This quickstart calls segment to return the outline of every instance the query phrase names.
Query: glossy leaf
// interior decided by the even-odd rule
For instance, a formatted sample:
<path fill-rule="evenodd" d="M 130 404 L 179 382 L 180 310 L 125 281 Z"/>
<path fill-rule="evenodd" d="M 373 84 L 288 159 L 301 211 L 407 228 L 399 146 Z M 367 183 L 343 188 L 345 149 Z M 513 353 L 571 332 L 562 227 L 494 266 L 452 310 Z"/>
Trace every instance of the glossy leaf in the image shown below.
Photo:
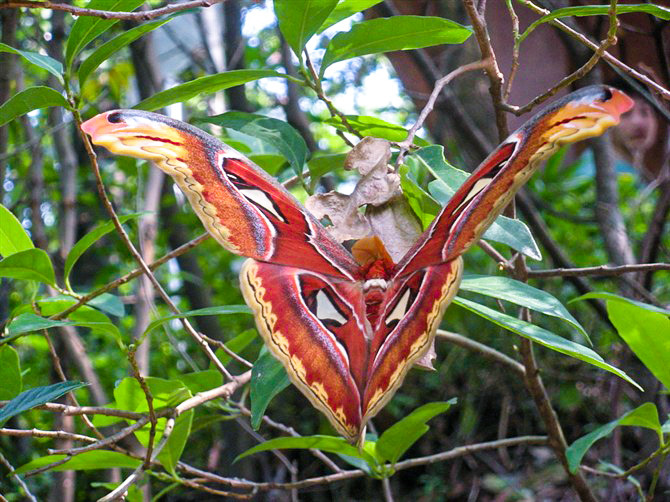
<path fill-rule="evenodd" d="M 423 405 L 418 408 L 386 430 L 378 439 L 375 446 L 376 455 L 381 462 L 389 462 L 393 464 L 422 436 L 430 429 L 426 424 L 426 422 L 436 416 L 447 411 L 452 405 L 456 403 L 456 399 L 452 399 L 447 402 L 434 402 Z"/>
<path fill-rule="evenodd" d="M 3 43 L 0 43 L 0 52 L 7 52 L 16 54 L 21 56 L 31 63 L 36 65 L 47 71 L 58 78 L 61 83 L 63 82 L 63 66 L 59 61 L 47 55 L 45 55 L 34 52 L 18 50 Z"/>
<path fill-rule="evenodd" d="M 346 154 L 327 154 L 325 155 L 318 155 L 314 156 L 307 162 L 307 166 L 310 173 L 310 188 L 314 190 L 320 179 L 323 176 L 342 167 L 346 158 Z"/>
<path fill-rule="evenodd" d="M 16 397 L 22 391 L 22 376 L 20 368 L 20 362 L 18 353 L 14 348 L 7 345 L 0 345 L 0 382 L 3 382 L 0 386 L 0 400 L 10 400 Z"/>
<path fill-rule="evenodd" d="M 590 447 L 597 441 L 611 434 L 614 429 L 619 426 L 636 426 L 648 428 L 654 430 L 659 436 L 659 438 L 662 442 L 662 434 L 661 425 L 659 421 L 657 407 L 652 403 L 644 403 L 644 404 L 613 421 L 599 427 L 590 433 L 580 438 L 574 442 L 567 448 L 566 453 L 570 470 L 573 474 L 577 471 L 584 456 Z"/>
<path fill-rule="evenodd" d="M 236 354 L 238 354 L 243 350 L 259 335 L 255 329 L 250 329 L 242 332 L 229 341 L 224 344 L 227 348 Z M 222 349 L 216 349 L 216 355 L 224 366 L 233 359 Z M 213 368 L 213 364 L 210 362 L 210 368 Z"/>
<path fill-rule="evenodd" d="M 0 106 L 0 126 L 1 126 L 33 110 L 43 108 L 54 106 L 62 106 L 70 109 L 69 105 L 66 99 L 57 91 L 51 88 L 44 86 L 34 86 L 26 89 L 13 95 L 11 98 Z"/>
<path fill-rule="evenodd" d="M 556 9 L 532 23 L 522 34 L 518 43 L 520 43 L 538 26 L 552 20 L 572 16 L 581 17 L 599 15 L 609 15 L 609 5 L 585 5 L 577 7 L 568 7 Z M 617 4 L 616 9 L 616 15 L 639 12 L 650 14 L 660 19 L 666 20 L 670 20 L 670 9 L 658 5 L 650 4 L 633 4 L 629 5 L 621 4 Z"/>
<path fill-rule="evenodd" d="M 81 16 L 76 20 L 71 29 L 66 43 L 65 56 L 65 64 L 67 69 L 71 68 L 74 59 L 88 44 L 110 28 L 120 20 L 116 19 L 103 19 L 99 17 L 91 16 Z M 84 7 L 90 9 L 94 9 L 112 11 L 132 11 L 144 3 L 143 0 L 93 0 Z"/>
<path fill-rule="evenodd" d="M 164 19 L 142 24 L 123 32 L 99 47 L 89 56 L 83 61 L 78 70 L 78 77 L 81 88 L 90 74 L 94 71 L 113 54 L 131 43 L 145 34 L 154 30 L 162 26 L 173 19 L 174 16 Z"/>
<path fill-rule="evenodd" d="M 89 328 L 96 331 L 111 335 L 120 342 L 121 336 L 117 327 L 102 313 L 90 308 L 81 307 L 77 311 L 70 313 L 71 320 L 66 321 L 58 320 L 54 320 L 39 316 L 32 313 L 23 313 L 14 318 L 9 326 L 8 330 L 9 334 L 6 338 L 0 339 L 0 344 L 27 334 L 44 329 L 63 326 L 77 326 Z M 44 309 L 42 313 L 49 313 L 49 309 Z M 69 305 L 75 304 L 72 300 Z M 40 302 L 43 306 L 46 302 Z"/>
<path fill-rule="evenodd" d="M 666 388 L 670 390 L 670 339 L 666 333 L 670 333 L 670 310 L 633 300 L 609 293 L 592 292 L 581 296 L 571 301 L 590 299 L 605 299 L 609 317 L 619 334 L 643 363 L 663 384 Z"/>
<path fill-rule="evenodd" d="M 6 277 L 16 279 L 32 280 L 51 285 L 55 285 L 55 273 L 50 259 L 48 255 L 44 250 L 37 248 L 32 248 L 12 254 L 0 261 L 0 277 Z"/>
<path fill-rule="evenodd" d="M 606 302 L 608 315 L 619 334 L 635 354 L 650 371 L 662 382 L 666 389 L 670 389 L 670 320 L 668 316 L 646 310 L 630 303 L 610 300 Z"/>
<path fill-rule="evenodd" d="M 412 210 L 421 222 L 422 229 L 425 230 L 443 207 L 419 185 L 413 176 L 412 171 L 408 165 L 405 164 L 400 167 L 399 172 L 401 179 L 401 187 L 404 195 Z"/>
<path fill-rule="evenodd" d="M 90 300 L 87 304 L 116 317 L 123 317 L 125 314 L 125 308 L 121 299 L 117 296 L 108 293 L 105 293 Z"/>
<path fill-rule="evenodd" d="M 8 332 L 9 336 L 13 337 L 49 328 L 63 326 L 71 326 L 76 324 L 70 321 L 54 320 L 39 316 L 33 313 L 23 313 L 14 318 L 8 326 Z"/>
<path fill-rule="evenodd" d="M 223 384 L 223 376 L 218 370 L 212 369 L 197 371 L 189 373 L 178 375 L 177 379 L 183 383 L 193 395 L 202 392 L 213 389 Z"/>
<path fill-rule="evenodd" d="M 346 115 L 347 122 L 361 135 L 376 137 L 388 140 L 394 142 L 400 142 L 406 139 L 408 133 L 406 129 L 398 125 L 390 123 L 376 117 L 355 115 Z M 325 120 L 325 123 L 331 125 L 341 131 L 348 132 L 348 129 L 339 117 L 334 117 Z M 428 143 L 420 138 L 415 138 L 415 144 L 427 145 Z"/>
<path fill-rule="evenodd" d="M 202 96 L 240 85 L 263 78 L 272 77 L 277 77 L 286 78 L 286 75 L 272 70 L 262 70 L 242 69 L 201 77 L 163 91 L 159 92 L 135 105 L 133 108 L 143 110 L 151 111 L 179 102 L 183 102 L 197 96 Z"/>
<path fill-rule="evenodd" d="M 580 360 L 610 372 L 616 375 L 642 390 L 636 382 L 623 371 L 607 363 L 594 351 L 586 347 L 556 335 L 540 327 L 465 299 L 456 296 L 453 302 L 502 327 L 548 348 Z"/>
<path fill-rule="evenodd" d="M 308 155 L 308 148 L 302 136 L 290 125 L 284 121 L 260 115 L 242 112 L 228 112 L 223 114 L 204 118 L 198 121 L 210 123 L 235 130 L 256 138 L 270 146 L 287 159 L 297 175 L 301 175 Z"/>
<path fill-rule="evenodd" d="M 336 6 L 339 0 L 274 0 L 274 6 L 275 14 L 277 18 L 279 27 L 284 37 L 289 45 L 302 62 L 302 51 L 308 41 L 316 32 Z"/>
<path fill-rule="evenodd" d="M 175 406 L 191 396 L 191 394 L 181 381 L 177 380 L 171 380 L 154 377 L 145 377 L 145 381 L 150 391 L 154 401 L 154 408 L 169 406 Z M 135 378 L 130 377 L 126 377 L 114 388 L 115 405 L 120 409 L 136 412 L 144 412 L 148 411 L 148 407 L 146 396 L 139 383 Z"/>
<path fill-rule="evenodd" d="M 645 303 L 637 301 L 607 292 L 591 292 L 578 297 L 570 301 L 569 303 L 589 299 L 602 299 L 608 301 L 627 303 L 648 311 L 658 313 L 663 315 L 670 316 L 670 310 L 668 309 Z"/>
<path fill-rule="evenodd" d="M 464 275 L 461 282 L 460 289 L 477 293 L 499 299 L 508 301 L 535 311 L 564 320 L 573 326 L 588 339 L 588 335 L 585 330 L 558 299 L 546 292 L 510 278 L 494 276 L 473 275 Z"/>
<path fill-rule="evenodd" d="M 333 63 L 364 55 L 381 53 L 398 50 L 407 50 L 445 44 L 459 44 L 465 41 L 472 33 L 471 29 L 450 20 L 438 17 L 400 15 L 389 18 L 379 18 L 356 23 L 349 32 L 337 34 L 328 45 L 322 63 L 320 72 L 322 76 L 325 69 Z"/>
<path fill-rule="evenodd" d="M 103 450 L 93 450 L 75 456 L 65 463 L 54 467 L 50 471 L 83 470 L 93 470 L 115 468 L 128 468 L 133 469 L 139 467 L 142 462 L 141 460 L 130 457 L 118 452 Z M 46 466 L 50 464 L 64 459 L 67 455 L 50 455 L 38 458 L 22 466 L 16 470 L 17 474 L 22 474 L 26 472 Z"/>
<path fill-rule="evenodd" d="M 362 458 L 372 465 L 376 463 L 375 459 L 368 453 L 363 450 L 359 450 L 340 437 L 321 435 L 312 435 L 314 436 L 292 437 L 285 437 L 269 440 L 253 447 L 240 454 L 235 460 L 235 462 L 239 460 L 255 453 L 277 449 L 317 449 L 326 452 L 346 455 L 356 458 Z"/>
<path fill-rule="evenodd" d="M 468 174 L 450 165 L 444 158 L 442 146 L 431 146 L 417 151 L 411 157 L 436 178 L 429 186 L 429 190 L 432 196 L 444 206 L 469 175 Z M 537 260 L 541 260 L 541 253 L 530 232 L 526 225 L 522 221 L 500 215 L 484 234 L 483 238 L 503 243 L 531 258 Z"/>
<path fill-rule="evenodd" d="M 65 282 L 67 287 L 71 288 L 69 280 L 69 276 L 74 265 L 84 252 L 102 237 L 115 229 L 114 224 L 111 220 L 106 223 L 99 225 L 89 232 L 74 245 L 66 258 L 64 269 Z M 119 217 L 120 222 L 124 223 L 129 220 L 140 216 L 145 213 L 132 213 L 134 214 L 124 215 Z"/>
<path fill-rule="evenodd" d="M 194 410 L 189 410 L 177 417 L 172 431 L 164 447 L 157 457 L 157 459 L 166 470 L 176 478 L 177 474 L 175 468 L 183 452 L 190 434 L 194 414 Z"/>
<path fill-rule="evenodd" d="M 319 34 L 331 26 L 353 15 L 382 2 L 384 0 L 341 0 L 325 21 L 321 25 L 317 32 Z"/>
<path fill-rule="evenodd" d="M 34 248 L 34 245 L 19 221 L 6 207 L 0 204 L 0 256 L 5 257 L 18 252 Z"/>
<path fill-rule="evenodd" d="M 66 393 L 87 385 L 86 383 L 75 381 L 66 381 L 50 385 L 37 387 L 24 391 L 7 403 L 4 407 L 0 409 L 0 425 L 8 419 L 32 408 L 54 400 Z"/>
<path fill-rule="evenodd" d="M 253 367 L 250 386 L 251 412 L 251 424 L 255 431 L 260 427 L 261 421 L 267 407 L 271 400 L 284 389 L 289 386 L 290 382 L 284 368 L 279 361 L 276 360 L 268 350 L 264 347 Z"/>
<path fill-rule="evenodd" d="M 152 321 L 146 329 L 143 335 L 146 335 L 161 325 L 171 320 L 176 319 L 198 316 L 223 315 L 238 314 L 252 314 L 251 310 L 245 305 L 225 305 L 227 306 L 210 307 L 184 312 L 178 315 L 171 315 Z"/>

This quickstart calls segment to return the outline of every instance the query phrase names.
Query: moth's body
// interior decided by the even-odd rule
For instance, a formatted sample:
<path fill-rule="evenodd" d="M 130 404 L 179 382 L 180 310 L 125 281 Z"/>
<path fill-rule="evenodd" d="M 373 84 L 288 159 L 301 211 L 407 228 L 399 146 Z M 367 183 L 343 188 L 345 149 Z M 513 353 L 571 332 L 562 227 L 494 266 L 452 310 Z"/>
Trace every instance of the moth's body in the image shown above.
<path fill-rule="evenodd" d="M 361 239 L 350 252 L 330 237 L 328 233 L 282 186 L 238 152 L 190 125 L 152 113 L 122 109 L 98 115 L 82 126 L 95 142 L 117 153 L 152 160 L 175 180 L 212 236 L 227 250 L 251 258 L 242 266 L 240 281 L 245 300 L 254 311 L 258 328 L 272 353 L 283 363 L 293 383 L 325 414 L 336 429 L 352 442 L 360 441 L 367 421 L 390 399 L 413 364 L 428 351 L 445 310 L 458 289 L 462 272 L 461 255 L 476 242 L 546 156 L 564 144 L 600 134 L 632 106 L 632 101 L 620 91 L 602 86 L 583 89 L 558 101 L 513 134 L 476 169 L 401 261 L 394 264 L 378 238 Z"/>

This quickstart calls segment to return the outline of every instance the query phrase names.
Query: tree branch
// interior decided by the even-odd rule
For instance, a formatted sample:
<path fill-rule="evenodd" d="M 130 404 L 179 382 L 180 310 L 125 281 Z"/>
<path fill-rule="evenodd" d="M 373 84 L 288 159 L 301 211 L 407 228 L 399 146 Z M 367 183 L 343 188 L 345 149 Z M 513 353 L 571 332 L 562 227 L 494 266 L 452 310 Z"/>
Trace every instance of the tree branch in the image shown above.
<path fill-rule="evenodd" d="M 202 7 L 208 7 L 226 0 L 194 0 L 178 3 L 155 9 L 138 12 L 120 12 L 83 8 L 57 2 L 24 0 L 25 1 L 8 1 L 0 4 L 0 9 L 17 8 L 44 9 L 64 11 L 76 16 L 87 16 L 98 17 L 102 19 L 115 19 L 124 20 L 147 21 L 164 15 L 195 8 Z"/>

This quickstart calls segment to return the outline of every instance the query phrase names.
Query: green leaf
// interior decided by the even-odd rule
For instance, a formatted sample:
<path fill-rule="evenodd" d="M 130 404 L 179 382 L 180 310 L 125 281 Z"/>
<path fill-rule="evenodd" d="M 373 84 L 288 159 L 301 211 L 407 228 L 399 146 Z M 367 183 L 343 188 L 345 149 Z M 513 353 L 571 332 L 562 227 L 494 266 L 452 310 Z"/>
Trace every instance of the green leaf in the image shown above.
<path fill-rule="evenodd" d="M 322 63 L 320 73 L 322 77 L 326 68 L 334 63 L 355 57 L 392 51 L 415 49 L 444 44 L 459 44 L 464 42 L 472 33 L 471 29 L 449 20 L 440 17 L 399 15 L 388 18 L 379 18 L 361 22 L 354 25 L 350 31 L 336 35 L 328 45 Z"/>
<path fill-rule="evenodd" d="M 422 228 L 425 230 L 442 208 L 440 204 L 423 189 L 416 180 L 409 165 L 404 164 L 399 167 L 399 172 L 401 179 L 401 187 L 404 195 L 412 210 L 417 216 L 421 222 Z"/>
<path fill-rule="evenodd" d="M 151 322 L 143 334 L 146 335 L 161 325 L 171 320 L 196 316 L 222 315 L 239 314 L 252 314 L 251 309 L 245 305 L 228 305 L 226 306 L 210 307 L 184 312 L 178 315 L 172 315 L 160 318 Z"/>
<path fill-rule="evenodd" d="M 158 456 L 157 459 L 169 473 L 176 477 L 177 475 L 175 468 L 182 454 L 190 434 L 193 420 L 194 410 L 189 410 L 182 414 L 176 419 L 173 430 L 168 439 L 163 449 Z"/>
<path fill-rule="evenodd" d="M 59 326 L 71 326 L 76 323 L 70 321 L 54 320 L 48 319 L 37 315 L 33 313 L 25 313 L 19 315 L 12 320 L 8 327 L 8 333 L 10 337 L 15 337 L 32 332 Z"/>
<path fill-rule="evenodd" d="M 588 335 L 585 330 L 558 299 L 548 293 L 516 280 L 505 277 L 473 275 L 465 275 L 461 281 L 460 289 L 477 293 L 499 299 L 508 301 L 535 311 L 564 320 L 573 326 L 588 339 Z"/>
<path fill-rule="evenodd" d="M 0 346 L 0 382 L 3 382 L 0 386 L 0 400 L 10 400 L 16 397 L 22 391 L 22 376 L 20 368 L 20 362 L 18 353 L 14 348 L 6 345 Z"/>
<path fill-rule="evenodd" d="M 295 173 L 300 176 L 308 155 L 308 148 L 302 136 L 290 125 L 284 121 L 260 115 L 242 112 L 228 112 L 215 116 L 208 117 L 195 121 L 211 123 L 238 131 L 256 138 L 272 147 L 289 161 Z"/>
<path fill-rule="evenodd" d="M 571 16 L 584 17 L 584 16 L 605 15 L 609 15 L 609 5 L 590 5 L 586 6 L 560 8 L 553 11 L 534 22 L 523 32 L 518 42 L 521 43 L 537 26 L 555 19 Z M 630 4 L 632 5 L 617 4 L 616 9 L 616 14 L 632 13 L 639 12 L 650 14 L 660 19 L 666 20 L 670 20 L 670 9 L 658 5 L 648 4 Z"/>
<path fill-rule="evenodd" d="M 180 380 L 170 380 L 154 377 L 145 377 L 145 381 L 151 393 L 153 400 L 154 409 L 167 406 L 175 406 L 192 396 L 188 390 Z M 114 388 L 115 406 L 119 409 L 141 413 L 149 411 L 146 396 L 139 383 L 135 378 L 130 377 L 126 377 Z"/>
<path fill-rule="evenodd" d="M 23 313 L 14 318 L 8 328 L 8 336 L 4 338 L 0 338 L 0 345 L 19 337 L 39 330 L 62 326 L 75 326 L 86 327 L 96 331 L 111 335 L 122 344 L 121 335 L 117 327 L 104 314 L 89 307 L 82 307 L 70 314 L 71 320 L 65 321 L 48 319 L 31 313 Z M 39 306 L 49 305 L 49 301 L 41 300 Z M 49 313 L 50 309 L 44 308 L 42 313 Z M 72 305 L 75 301 L 69 301 L 66 305 Z M 52 309 L 51 312 L 55 313 Z"/>
<path fill-rule="evenodd" d="M 572 300 L 568 303 L 589 299 L 603 299 L 608 301 L 621 302 L 636 306 L 648 311 L 670 316 L 670 310 L 634 300 L 610 293 L 604 292 L 590 292 Z"/>
<path fill-rule="evenodd" d="M 67 39 L 65 54 L 65 65 L 68 70 L 72 67 L 74 59 L 88 44 L 110 28 L 120 20 L 116 19 L 103 19 L 99 17 L 89 16 L 81 16 L 73 24 Z M 93 9 L 120 12 L 121 11 L 133 11 L 145 2 L 142 0 L 93 0 L 84 7 L 89 9 Z"/>
<path fill-rule="evenodd" d="M 236 354 L 238 354 L 243 350 L 256 338 L 257 334 L 256 329 L 250 329 L 242 332 L 229 341 L 224 344 L 227 348 Z M 231 361 L 232 357 L 228 355 L 223 349 L 217 349 L 215 354 L 224 366 Z M 210 368 L 213 368 L 213 363 L 210 363 Z"/>
<path fill-rule="evenodd" d="M 607 363 L 594 351 L 586 347 L 556 335 L 540 327 L 465 299 L 456 296 L 453 303 L 463 307 L 492 322 L 506 329 L 553 350 L 583 361 L 612 373 L 616 375 L 642 390 L 638 384 L 623 371 Z"/>
<path fill-rule="evenodd" d="M 289 45 L 302 62 L 302 51 L 308 41 L 316 32 L 336 6 L 339 0 L 274 0 L 274 6 L 275 14 L 277 18 L 279 27 L 284 37 Z"/>
<path fill-rule="evenodd" d="M 213 75 L 201 77 L 158 93 L 142 101 L 132 108 L 151 111 L 179 102 L 184 102 L 194 97 L 209 94 L 240 85 L 263 78 L 272 77 L 277 77 L 286 78 L 286 75 L 272 70 L 261 70 L 244 69 L 240 70 L 234 70 Z"/>
<path fill-rule="evenodd" d="M 8 419 L 32 408 L 54 400 L 66 393 L 87 385 L 86 383 L 75 381 L 66 381 L 50 385 L 37 387 L 24 391 L 5 405 L 0 411 L 0 425 Z"/>
<path fill-rule="evenodd" d="M 261 153 L 257 154 L 247 154 L 247 157 L 258 166 L 272 176 L 276 176 L 283 167 L 287 164 L 287 160 L 284 155 L 282 155 L 271 153 Z"/>
<path fill-rule="evenodd" d="M 32 248 L 12 254 L 0 261 L 0 277 L 7 277 L 17 279 L 33 280 L 54 286 L 55 284 L 55 273 L 50 259 L 48 255 L 44 250 L 37 248 Z"/>
<path fill-rule="evenodd" d="M 276 449 L 316 449 L 327 452 L 346 455 L 356 458 L 362 458 L 371 465 L 375 465 L 376 461 L 370 454 L 362 450 L 360 451 L 345 440 L 340 437 L 321 435 L 312 435 L 314 436 L 292 437 L 285 437 L 269 440 L 247 450 L 238 456 L 234 461 L 236 462 L 254 453 Z"/>
<path fill-rule="evenodd" d="M 12 96 L 10 99 L 0 106 L 0 126 L 5 124 L 16 118 L 36 109 L 44 108 L 54 106 L 62 106 L 70 110 L 69 103 L 59 92 L 51 88 L 44 86 L 32 86 Z"/>
<path fill-rule="evenodd" d="M 125 308 L 121 299 L 117 296 L 108 293 L 104 293 L 90 300 L 87 304 L 116 317 L 123 317 L 125 314 Z"/>
<path fill-rule="evenodd" d="M 165 19 L 155 21 L 143 24 L 123 32 L 99 47 L 89 56 L 83 61 L 78 70 L 78 77 L 81 88 L 90 74 L 94 71 L 113 54 L 131 43 L 145 34 L 154 30 L 162 26 L 173 19 L 174 15 Z M 183 13 L 176 13 L 178 15 Z"/>
<path fill-rule="evenodd" d="M 645 403 L 615 420 L 596 429 L 590 433 L 578 439 L 569 446 L 566 451 L 570 472 L 575 473 L 579 467 L 581 461 L 588 450 L 596 441 L 609 435 L 617 426 L 638 426 L 648 428 L 656 431 L 659 436 L 659 439 L 662 443 L 662 432 L 657 409 L 653 403 Z"/>
<path fill-rule="evenodd" d="M 437 415 L 446 412 L 452 405 L 456 403 L 456 399 L 452 399 L 447 402 L 438 402 L 428 403 L 418 408 L 386 430 L 379 438 L 376 443 L 375 448 L 378 459 L 382 462 L 396 463 L 401 456 L 422 436 L 430 429 L 425 423 Z"/>
<path fill-rule="evenodd" d="M 214 369 L 209 369 L 207 370 L 197 371 L 181 375 L 176 378 L 183 383 L 193 395 L 219 387 L 223 384 L 223 377 L 221 373 Z"/>
<path fill-rule="evenodd" d="M 114 223 L 110 221 L 96 227 L 79 240 L 71 249 L 66 259 L 64 267 L 65 284 L 71 290 L 69 278 L 72 269 L 77 261 L 85 251 L 102 237 L 115 229 Z M 130 219 L 138 217 L 146 213 L 135 213 L 118 217 L 122 224 Z"/>
<path fill-rule="evenodd" d="M 362 136 L 369 136 L 381 138 L 394 142 L 400 142 L 406 139 L 408 133 L 406 129 L 401 126 L 387 122 L 376 117 L 355 115 L 346 115 L 347 122 Z M 343 123 L 340 117 L 333 117 L 323 121 L 341 131 L 348 132 L 347 128 Z M 420 138 L 415 138 L 414 143 L 421 145 L 427 145 L 428 143 Z"/>
<path fill-rule="evenodd" d="M 313 191 L 321 177 L 342 167 L 346 158 L 346 154 L 328 154 L 324 155 L 318 155 L 314 156 L 307 162 L 307 166 L 310 173 L 310 189 Z"/>
<path fill-rule="evenodd" d="M 316 33 L 320 34 L 321 33 L 331 26 L 353 15 L 369 8 L 383 1 L 384 0 L 341 0 L 325 21 L 324 21 Z"/>
<path fill-rule="evenodd" d="M 429 184 L 429 190 L 432 196 L 442 205 L 446 205 L 456 191 L 468 177 L 467 173 L 452 166 L 444 159 L 443 146 L 434 145 L 416 151 L 408 160 L 412 159 L 433 175 L 436 179 Z M 526 225 L 519 220 L 508 218 L 500 215 L 484 234 L 483 238 L 505 244 L 533 259 L 540 260 L 541 254 L 539 249 Z"/>
<path fill-rule="evenodd" d="M 118 452 L 103 450 L 93 450 L 74 456 L 70 460 L 51 469 L 51 471 L 82 470 L 91 470 L 115 468 L 129 468 L 133 469 L 139 467 L 142 462 L 141 460 L 130 457 Z M 22 466 L 16 470 L 16 474 L 22 474 L 29 471 L 43 467 L 55 462 L 65 459 L 67 455 L 50 455 L 38 458 Z"/>
<path fill-rule="evenodd" d="M 19 221 L 6 207 L 0 204 L 0 256 L 6 257 L 12 254 L 34 248 L 34 245 Z"/>
<path fill-rule="evenodd" d="M 250 385 L 251 413 L 251 424 L 254 430 L 258 430 L 267 407 L 271 400 L 284 389 L 289 386 L 290 382 L 284 368 L 264 346 L 259 356 L 252 369 L 252 373 Z"/>
<path fill-rule="evenodd" d="M 520 252 L 530 258 L 538 261 L 542 259 L 541 253 L 528 227 L 520 220 L 500 215 L 484 234 L 482 238 L 504 244 Z"/>
<path fill-rule="evenodd" d="M 61 63 L 47 55 L 43 55 L 35 52 L 25 51 L 15 49 L 3 43 L 0 43 L 0 52 L 7 52 L 16 54 L 21 56 L 31 63 L 36 65 L 56 76 L 61 83 L 63 83 L 63 67 Z"/>
<path fill-rule="evenodd" d="M 608 300 L 606 304 L 608 315 L 619 334 L 635 354 L 656 378 L 661 381 L 666 388 L 670 390 L 670 318 L 666 315 L 652 312 L 631 303 Z"/>

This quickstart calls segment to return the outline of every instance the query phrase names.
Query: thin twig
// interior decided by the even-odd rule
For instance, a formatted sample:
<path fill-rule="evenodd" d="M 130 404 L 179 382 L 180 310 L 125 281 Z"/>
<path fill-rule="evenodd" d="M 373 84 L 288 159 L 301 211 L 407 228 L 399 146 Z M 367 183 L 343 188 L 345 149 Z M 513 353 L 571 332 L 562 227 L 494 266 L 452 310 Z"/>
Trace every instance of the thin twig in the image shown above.
<path fill-rule="evenodd" d="M 33 9 L 42 8 L 52 10 L 64 11 L 76 16 L 85 16 L 98 17 L 102 19 L 113 19 L 137 21 L 147 21 L 167 14 L 200 7 L 208 7 L 226 0 L 193 0 L 181 3 L 175 3 L 159 8 L 150 10 L 135 12 L 121 12 L 91 9 L 77 7 L 67 4 L 57 2 L 24 0 L 25 1 L 8 1 L 0 4 L 0 9 L 7 8 L 28 8 Z"/>
<path fill-rule="evenodd" d="M 251 371 L 248 371 L 243 374 L 233 378 L 230 382 L 211 390 L 199 393 L 181 403 L 176 407 L 171 415 L 166 422 L 161 439 L 154 449 L 149 459 L 136 468 L 137 469 L 112 491 L 105 496 L 100 498 L 98 502 L 108 502 L 119 499 L 126 493 L 131 485 L 137 481 L 145 470 L 151 466 L 166 444 L 172 432 L 173 432 L 176 419 L 183 413 L 208 401 L 221 397 L 228 397 L 240 387 L 248 382 L 251 376 Z"/>
<path fill-rule="evenodd" d="M 664 270 L 670 270 L 670 263 L 647 263 L 643 264 L 637 264 L 617 266 L 606 265 L 577 268 L 562 268 L 539 270 L 528 270 L 528 278 L 563 277 L 603 276 L 617 276 L 632 272 L 642 272 Z"/>
<path fill-rule="evenodd" d="M 92 444 L 83 447 L 64 449 L 49 449 L 48 452 L 50 455 L 65 454 L 69 456 L 73 456 L 90 451 L 95 450 L 102 449 L 117 442 L 133 433 L 151 421 L 148 416 L 145 416 L 136 422 L 114 434 Z"/>
<path fill-rule="evenodd" d="M 149 467 L 152 457 L 152 452 L 155 438 L 157 423 L 157 418 L 153 403 L 153 396 L 144 378 L 141 373 L 135 357 L 137 346 L 133 344 L 128 351 L 128 359 L 132 369 L 133 376 L 138 382 L 145 396 L 149 413 L 150 429 L 144 465 L 145 469 Z"/>
<path fill-rule="evenodd" d="M 610 14 L 610 25 L 606 39 L 602 41 L 593 54 L 583 66 L 564 78 L 554 86 L 542 94 L 536 97 L 527 104 L 520 107 L 507 104 L 502 105 L 504 109 L 518 115 L 526 113 L 553 96 L 562 89 L 568 86 L 588 73 L 597 63 L 603 56 L 607 49 L 615 45 L 617 41 L 616 33 L 619 25 L 616 15 Z M 615 5 L 616 1 L 611 3 Z"/>
<path fill-rule="evenodd" d="M 0 436 L 30 437 L 34 437 L 69 440 L 74 441 L 81 441 L 91 443 L 98 442 L 95 438 L 88 436 L 78 434 L 64 431 L 51 431 L 36 429 L 14 429 L 0 428 Z"/>
<path fill-rule="evenodd" d="M 327 107 L 332 117 L 338 117 L 347 130 L 347 131 L 361 139 L 362 136 L 349 122 L 346 116 L 335 107 L 325 94 L 319 77 L 312 63 L 308 53 L 305 50 L 305 60 L 310 74 L 305 73 L 305 82 L 317 95 L 318 99 L 322 101 Z M 348 146 L 352 147 L 354 146 L 349 139 L 342 135 L 342 139 L 346 142 Z"/>
<path fill-rule="evenodd" d="M 507 102 L 511 91 L 511 87 L 519 66 L 519 19 L 512 5 L 512 0 L 505 0 L 506 5 L 512 22 L 512 33 L 514 41 L 511 66 L 508 78 L 503 91 L 503 98 L 504 102 Z"/>
<path fill-rule="evenodd" d="M 443 339 L 468 350 L 479 353 L 488 358 L 504 365 L 513 370 L 521 376 L 526 372 L 522 364 L 506 355 L 486 345 L 477 342 L 462 335 L 437 329 L 437 336 Z"/>
<path fill-rule="evenodd" d="M 50 317 L 50 319 L 57 320 L 65 318 L 70 314 L 93 299 L 128 282 L 144 273 L 143 268 L 138 268 L 90 293 L 81 297 L 78 302 L 67 309 Z M 175 249 L 148 265 L 149 270 L 154 270 L 171 259 L 181 255 L 198 245 L 210 237 L 209 233 L 205 233 Z"/>
<path fill-rule="evenodd" d="M 32 502 L 37 502 L 37 499 L 34 497 L 21 477 L 15 473 L 15 470 L 11 464 L 4 456 L 0 451 L 0 461 L 9 471 L 11 476 L 16 480 L 19 485 L 23 490 L 25 494 L 26 498 Z"/>
<path fill-rule="evenodd" d="M 400 151 L 397 158 L 396 167 L 401 164 L 405 154 L 413 144 L 413 140 L 417 132 L 423 125 L 426 119 L 432 110 L 443 88 L 457 77 L 467 72 L 487 67 L 491 62 L 487 59 L 466 64 L 461 66 L 435 82 L 433 89 L 428 100 L 422 110 L 416 122 L 411 128 L 406 139 L 398 144 Z"/>
<path fill-rule="evenodd" d="M 603 60 L 651 88 L 661 95 L 665 100 L 670 100 L 670 90 L 666 89 L 643 74 L 630 67 L 606 51 L 602 55 Z M 598 49 L 599 45 L 590 40 L 584 35 L 571 28 L 561 21 L 557 19 L 548 21 L 549 24 L 558 28 L 594 51 Z M 540 15 L 548 15 L 550 11 L 536 5 L 529 0 L 517 0 L 523 5 Z"/>

